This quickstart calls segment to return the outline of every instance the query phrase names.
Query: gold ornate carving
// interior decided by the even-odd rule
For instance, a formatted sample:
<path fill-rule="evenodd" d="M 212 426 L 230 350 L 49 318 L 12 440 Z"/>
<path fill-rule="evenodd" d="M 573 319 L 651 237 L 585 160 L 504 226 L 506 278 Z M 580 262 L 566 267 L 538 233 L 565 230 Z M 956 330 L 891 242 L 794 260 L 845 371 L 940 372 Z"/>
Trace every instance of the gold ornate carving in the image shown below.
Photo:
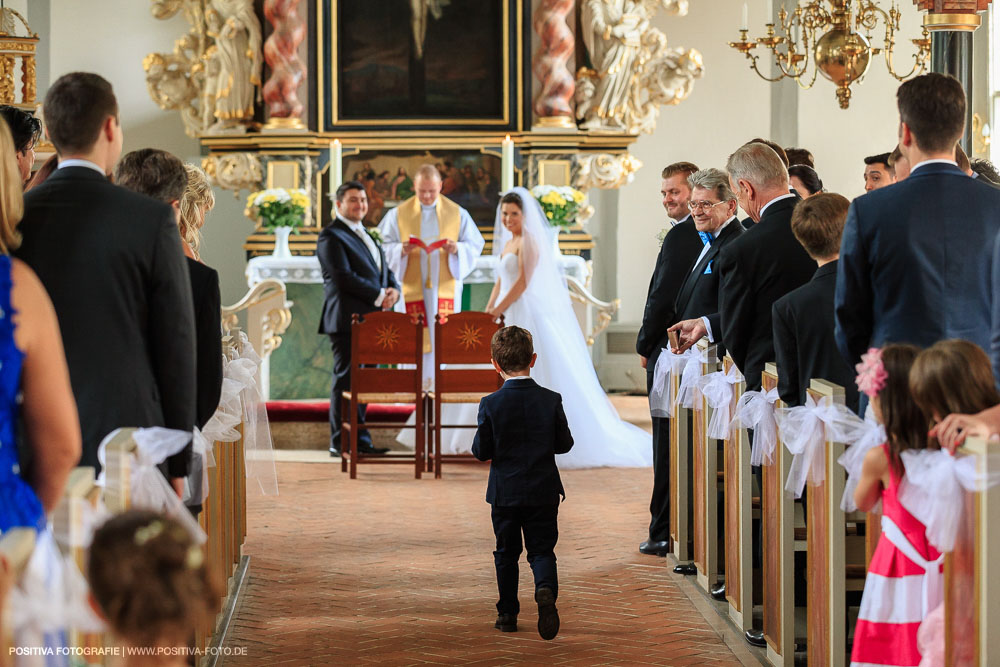
<path fill-rule="evenodd" d="M 229 153 L 227 154 L 215 154 L 207 156 L 202 159 L 202 168 L 213 185 L 234 191 L 234 196 L 238 197 L 241 190 L 245 189 L 254 190 L 260 189 L 263 181 L 263 170 L 259 157 L 252 153 Z"/>
<path fill-rule="evenodd" d="M 25 109 L 34 110 L 36 106 L 36 70 L 35 57 L 36 47 L 39 40 L 37 33 L 33 33 L 23 16 L 10 8 L 0 7 L 0 104 L 15 105 Z M 19 100 L 15 78 L 18 68 L 18 59 L 21 59 L 21 87 Z M 23 27 L 27 35 L 17 36 L 18 21 Z"/>
<path fill-rule="evenodd" d="M 189 32 L 175 42 L 173 53 L 149 53 L 143 61 L 149 95 L 162 109 L 180 111 L 186 134 L 193 137 L 206 133 L 242 132 L 252 120 L 254 109 L 254 94 L 261 81 L 260 73 L 262 60 L 260 23 L 253 11 L 252 0 L 153 0 L 151 10 L 155 19 L 168 20 L 181 10 L 190 26 Z"/>
<path fill-rule="evenodd" d="M 688 0 L 584 0 L 581 6 L 581 24 L 592 27 L 582 35 L 594 69 L 583 68 L 577 73 L 576 91 L 577 117 L 584 129 L 632 133 L 651 133 L 655 128 L 660 105 L 681 103 L 690 94 L 695 80 L 703 75 L 702 55 L 695 49 L 667 48 L 667 37 L 650 23 L 651 18 L 661 8 L 674 15 L 687 15 Z"/>
<path fill-rule="evenodd" d="M 595 187 L 605 189 L 616 189 L 632 181 L 635 173 L 642 166 L 642 162 L 629 153 L 617 154 L 598 153 L 582 155 L 578 160 L 579 168 L 575 184 L 580 189 Z"/>
<path fill-rule="evenodd" d="M 592 346 L 597 338 L 609 325 L 614 315 L 620 307 L 620 299 L 616 298 L 609 302 L 605 302 L 598 299 L 582 284 L 571 276 L 566 276 L 567 285 L 571 299 L 586 306 L 595 308 L 598 319 L 591 332 L 585 334 L 587 345 Z"/>
<path fill-rule="evenodd" d="M 223 331 L 228 334 L 238 330 L 240 312 L 246 311 L 247 327 L 247 336 L 261 357 L 265 359 L 281 345 L 283 335 L 291 322 L 290 302 L 285 299 L 286 287 L 280 280 L 266 279 L 256 285 L 237 303 L 232 306 L 222 308 L 222 321 Z"/>

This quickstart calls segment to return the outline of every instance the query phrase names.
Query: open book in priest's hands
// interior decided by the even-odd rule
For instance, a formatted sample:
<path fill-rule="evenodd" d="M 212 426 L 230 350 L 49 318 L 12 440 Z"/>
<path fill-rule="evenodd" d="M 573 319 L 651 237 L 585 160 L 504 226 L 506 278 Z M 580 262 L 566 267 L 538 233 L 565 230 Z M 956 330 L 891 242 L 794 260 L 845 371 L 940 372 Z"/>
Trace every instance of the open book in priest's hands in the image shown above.
<path fill-rule="evenodd" d="M 422 249 L 426 253 L 430 253 L 443 247 L 447 244 L 448 239 L 440 239 L 429 244 L 418 237 L 411 236 L 408 241 L 409 245 L 414 245 Z"/>

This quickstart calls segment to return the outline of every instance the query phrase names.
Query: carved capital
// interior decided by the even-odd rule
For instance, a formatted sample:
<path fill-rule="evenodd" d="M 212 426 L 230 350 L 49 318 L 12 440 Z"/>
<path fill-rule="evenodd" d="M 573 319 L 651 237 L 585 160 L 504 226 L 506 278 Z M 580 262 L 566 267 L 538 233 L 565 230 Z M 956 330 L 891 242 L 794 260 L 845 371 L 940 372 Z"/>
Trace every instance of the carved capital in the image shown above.
<path fill-rule="evenodd" d="M 235 197 L 239 197 L 241 190 L 246 189 L 253 191 L 261 188 L 263 180 L 263 171 L 260 159 L 255 153 L 230 153 L 203 157 L 202 166 L 212 185 L 233 191 Z"/>
<path fill-rule="evenodd" d="M 635 173 L 642 166 L 642 162 L 629 153 L 617 154 L 588 154 L 580 156 L 578 161 L 579 169 L 575 183 L 576 187 L 583 190 L 593 187 L 604 189 L 616 189 L 632 181 Z"/>

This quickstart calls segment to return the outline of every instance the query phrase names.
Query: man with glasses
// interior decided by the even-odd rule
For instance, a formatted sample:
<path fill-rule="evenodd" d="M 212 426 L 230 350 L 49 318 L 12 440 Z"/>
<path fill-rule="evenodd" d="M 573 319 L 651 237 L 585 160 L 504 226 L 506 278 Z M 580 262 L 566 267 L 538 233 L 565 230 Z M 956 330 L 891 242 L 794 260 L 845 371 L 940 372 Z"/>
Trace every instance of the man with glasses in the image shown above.
<path fill-rule="evenodd" d="M 687 207 L 691 197 L 691 190 L 687 178 L 699 170 L 697 166 L 689 162 L 679 162 L 667 166 L 662 173 L 661 192 L 662 202 L 668 216 L 675 221 L 664 238 L 650 283 L 641 328 L 637 337 L 636 350 L 647 373 L 647 391 L 652 387 L 653 372 L 662 349 L 667 346 L 667 328 L 677 320 L 675 304 L 680 287 L 703 246 Z M 639 552 L 650 555 L 664 556 L 670 551 L 669 536 L 669 466 L 668 419 L 652 417 L 654 482 L 650 505 L 651 520 L 648 540 L 640 544 Z"/>

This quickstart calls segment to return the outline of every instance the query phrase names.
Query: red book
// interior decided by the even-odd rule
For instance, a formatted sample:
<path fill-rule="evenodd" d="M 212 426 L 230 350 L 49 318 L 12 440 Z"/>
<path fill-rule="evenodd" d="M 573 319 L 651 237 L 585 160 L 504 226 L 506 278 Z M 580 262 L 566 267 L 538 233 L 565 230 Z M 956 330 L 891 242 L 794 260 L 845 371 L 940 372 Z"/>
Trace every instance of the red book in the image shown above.
<path fill-rule="evenodd" d="M 440 248 L 444 247 L 447 242 L 447 239 L 440 239 L 428 245 L 421 238 L 411 236 L 408 242 L 413 245 L 416 245 L 428 254 Z"/>

